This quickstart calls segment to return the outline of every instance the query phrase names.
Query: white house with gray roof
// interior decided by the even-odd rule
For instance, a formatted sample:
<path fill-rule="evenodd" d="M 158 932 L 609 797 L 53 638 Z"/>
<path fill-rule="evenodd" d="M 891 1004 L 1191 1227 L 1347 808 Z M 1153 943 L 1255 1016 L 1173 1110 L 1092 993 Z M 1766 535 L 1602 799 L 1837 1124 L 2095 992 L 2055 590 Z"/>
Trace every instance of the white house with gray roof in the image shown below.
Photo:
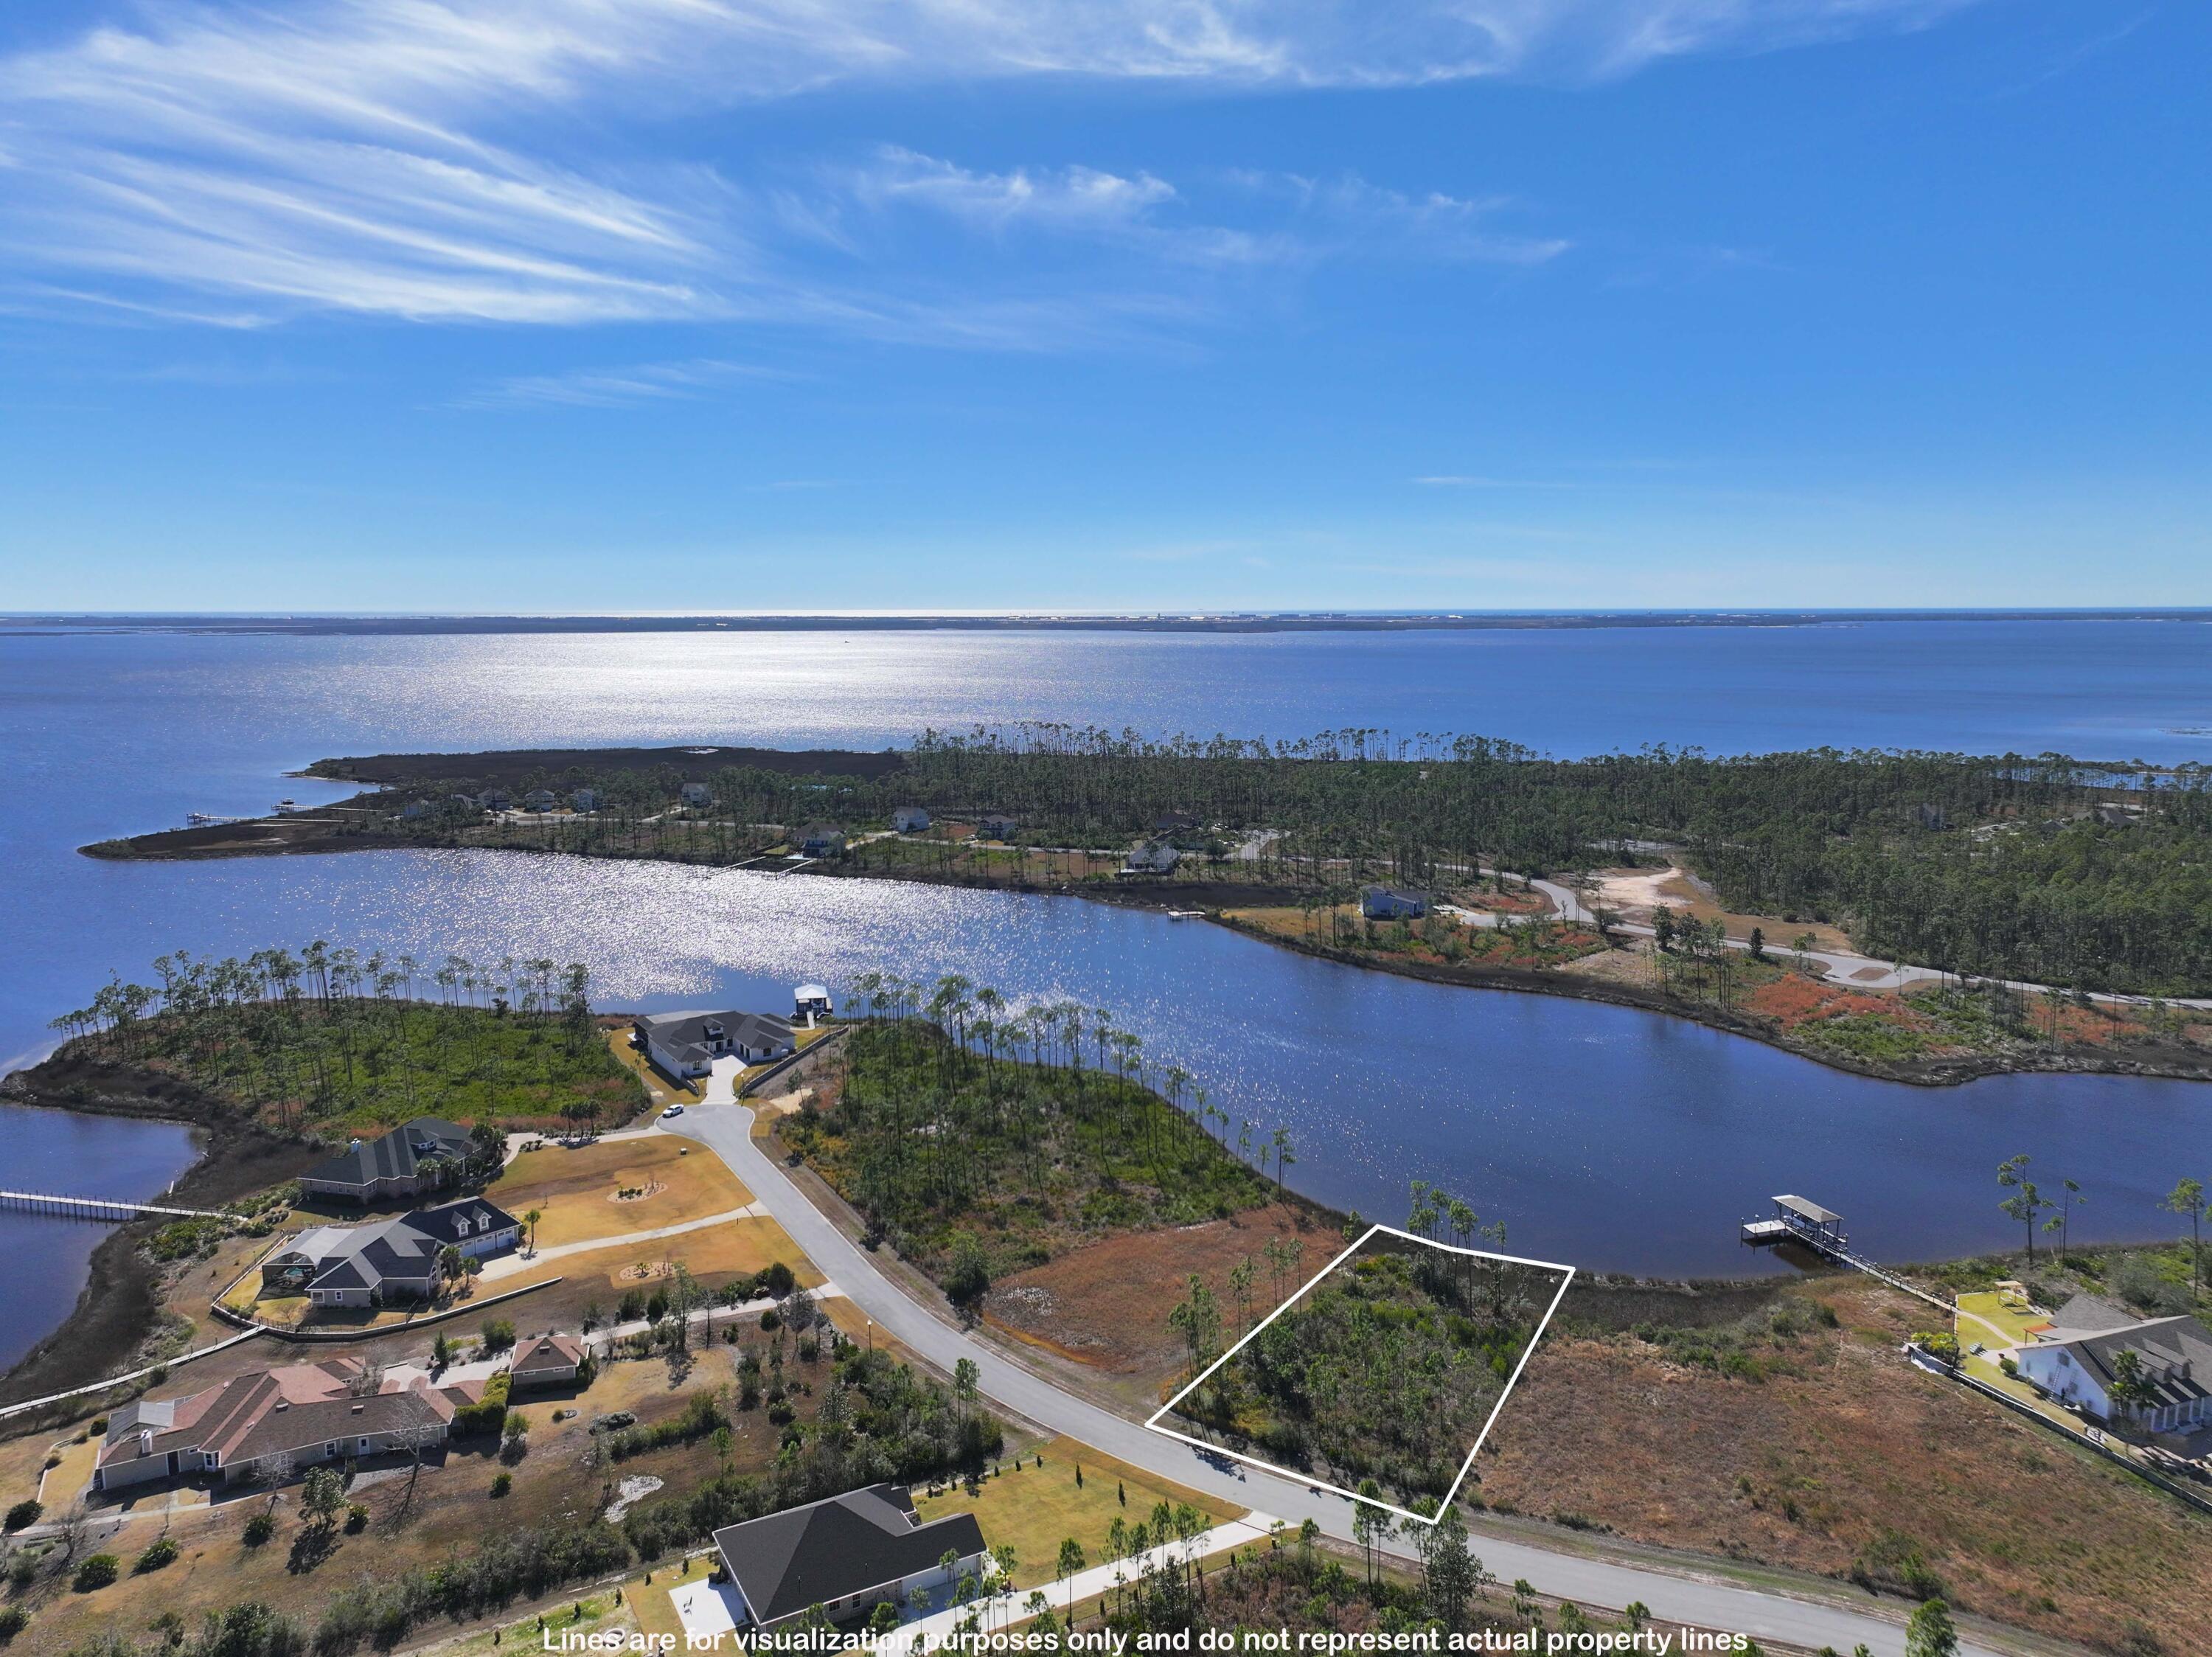
<path fill-rule="evenodd" d="M 2130 1419 L 2150 1431 L 2185 1433 L 2212 1421 L 2212 1334 L 2196 1317 L 2179 1315 L 2136 1321 L 2101 1302 L 2081 1305 L 2088 1297 L 2078 1297 L 2063 1309 L 2053 1328 L 2039 1341 L 2018 1348 L 2013 1355 L 2020 1376 L 2054 1398 L 2100 1421 Z M 2124 1405 L 2113 1398 L 2114 1384 L 2127 1364 L 2121 1356 L 2132 1352 L 2134 1369 L 2148 1396 Z"/>
<path fill-rule="evenodd" d="M 633 1020 L 634 1041 L 653 1063 L 671 1076 L 685 1081 L 709 1075 L 716 1060 L 734 1056 L 747 1065 L 782 1057 L 796 1051 L 791 1022 L 772 1014 L 726 1011 L 722 1012 L 689 1012 L 638 1016 Z"/>
<path fill-rule="evenodd" d="M 481 1197 L 471 1197 L 358 1227 L 318 1227 L 300 1234 L 266 1257 L 261 1266 L 264 1294 L 305 1294 L 314 1306 L 360 1308 L 433 1299 L 438 1283 L 440 1256 L 449 1245 L 469 1258 L 485 1258 L 516 1246 L 521 1230 L 520 1221 Z"/>

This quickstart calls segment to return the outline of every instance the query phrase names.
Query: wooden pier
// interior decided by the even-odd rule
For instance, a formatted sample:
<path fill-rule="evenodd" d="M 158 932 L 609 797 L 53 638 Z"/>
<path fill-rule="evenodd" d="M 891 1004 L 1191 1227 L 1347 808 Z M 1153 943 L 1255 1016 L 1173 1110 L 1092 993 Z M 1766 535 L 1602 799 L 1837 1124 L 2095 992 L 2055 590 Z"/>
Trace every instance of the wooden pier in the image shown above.
<path fill-rule="evenodd" d="M 1841 1215 L 1800 1196 L 1786 1195 L 1773 1197 L 1774 1215 L 1742 1223 L 1740 1240 L 1747 1246 L 1764 1246 L 1796 1242 L 1834 1264 L 1861 1272 L 1948 1313 L 1954 1304 L 1896 1276 L 1850 1250 Z"/>
<path fill-rule="evenodd" d="M 64 1194 L 0 1191 L 0 1208 L 52 1216 L 117 1222 L 143 1217 L 187 1219 L 207 1218 L 234 1222 L 236 1216 L 226 1213 L 188 1209 L 157 1202 L 100 1198 Z"/>

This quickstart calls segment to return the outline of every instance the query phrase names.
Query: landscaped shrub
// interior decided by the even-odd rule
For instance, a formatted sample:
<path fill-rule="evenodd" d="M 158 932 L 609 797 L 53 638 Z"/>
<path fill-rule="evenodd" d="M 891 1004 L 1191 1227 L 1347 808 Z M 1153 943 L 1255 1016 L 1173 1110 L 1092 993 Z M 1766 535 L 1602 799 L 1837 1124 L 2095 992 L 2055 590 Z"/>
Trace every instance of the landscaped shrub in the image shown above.
<path fill-rule="evenodd" d="M 503 1470 L 495 1476 L 489 1488 L 489 1496 L 494 1499 L 505 1498 L 512 1490 L 513 1480 L 511 1472 Z"/>
<path fill-rule="evenodd" d="M 9 1605 L 0 1608 L 0 1643 L 9 1642 L 27 1625 L 30 1613 L 21 1605 Z"/>
<path fill-rule="evenodd" d="M 89 1556 L 79 1565 L 73 1581 L 75 1591 L 81 1593 L 88 1593 L 113 1584 L 120 1576 L 120 1563 L 115 1555 L 102 1553 Z"/>
<path fill-rule="evenodd" d="M 511 1320 L 504 1319 L 489 1319 L 482 1325 L 481 1334 L 483 1350 L 487 1353 L 496 1353 L 506 1349 L 513 1345 L 515 1335 L 514 1325 Z"/>
<path fill-rule="evenodd" d="M 243 1539 L 249 1546 L 259 1546 L 268 1542 L 274 1536 L 275 1524 L 273 1516 L 265 1510 L 252 1516 L 247 1521 L 242 1532 Z"/>
<path fill-rule="evenodd" d="M 156 1539 L 143 1550 L 134 1564 L 134 1573 L 143 1573 L 161 1569 L 173 1563 L 179 1556 L 179 1546 L 173 1538 L 165 1536 Z"/>
<path fill-rule="evenodd" d="M 370 1511 L 366 1504 L 356 1502 L 348 1507 L 344 1527 L 349 1533 L 357 1533 L 366 1528 L 370 1518 Z"/>
<path fill-rule="evenodd" d="M 42 1502 L 34 1499 L 27 1499 L 13 1504 L 7 1511 L 4 1520 L 4 1530 L 9 1532 L 19 1531 L 36 1522 L 43 1513 Z"/>
<path fill-rule="evenodd" d="M 1955 1335 L 1948 1331 L 1917 1331 L 1912 1337 L 1913 1343 L 1942 1362 L 1956 1366 L 1960 1361 L 1961 1349 Z"/>

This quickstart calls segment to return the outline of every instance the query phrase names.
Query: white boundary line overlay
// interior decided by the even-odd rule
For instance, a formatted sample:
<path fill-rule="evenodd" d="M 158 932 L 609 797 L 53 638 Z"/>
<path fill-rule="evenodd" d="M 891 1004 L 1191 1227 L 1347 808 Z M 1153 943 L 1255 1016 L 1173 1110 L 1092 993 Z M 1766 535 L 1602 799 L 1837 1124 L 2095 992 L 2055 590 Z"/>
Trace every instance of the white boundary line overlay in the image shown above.
<path fill-rule="evenodd" d="M 1411 1521 L 1436 1526 L 1473 1469 L 1474 1460 L 1577 1272 L 1572 1265 L 1451 1246 L 1389 1225 L 1375 1223 L 1143 1423 L 1147 1429 L 1205 1451 L 1387 1510 Z M 1334 1484 L 1298 1470 L 1247 1455 L 1160 1424 L 1161 1419 L 1273 1322 L 1379 1234 L 1393 1236 L 1445 1253 L 1562 1272 L 1558 1289 L 1544 1312 L 1453 1483 L 1437 1507 L 1436 1516 L 1426 1516 Z"/>

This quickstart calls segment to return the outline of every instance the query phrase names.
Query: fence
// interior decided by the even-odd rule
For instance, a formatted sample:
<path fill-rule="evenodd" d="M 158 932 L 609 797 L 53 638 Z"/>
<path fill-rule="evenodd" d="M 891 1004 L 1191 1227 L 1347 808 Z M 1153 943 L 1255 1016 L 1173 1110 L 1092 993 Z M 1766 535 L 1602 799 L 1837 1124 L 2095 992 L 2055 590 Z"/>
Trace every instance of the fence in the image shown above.
<path fill-rule="evenodd" d="M 2190 1489 L 2130 1457 L 2120 1454 L 2098 1441 L 1951 1365 L 1917 1344 L 1908 1343 L 1905 1350 L 1917 1366 L 1942 1374 L 2012 1411 L 2036 1422 L 2072 1442 L 2099 1455 L 2202 1512 L 2212 1515 L 2212 1498 Z"/>

